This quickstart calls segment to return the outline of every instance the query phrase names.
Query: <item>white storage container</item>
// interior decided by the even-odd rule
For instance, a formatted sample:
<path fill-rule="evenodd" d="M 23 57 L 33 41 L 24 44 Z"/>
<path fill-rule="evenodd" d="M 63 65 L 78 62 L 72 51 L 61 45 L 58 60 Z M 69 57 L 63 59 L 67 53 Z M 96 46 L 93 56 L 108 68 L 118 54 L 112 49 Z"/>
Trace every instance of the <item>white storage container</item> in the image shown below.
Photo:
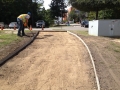
<path fill-rule="evenodd" d="M 102 36 L 120 36 L 120 19 L 115 19 L 113 20 L 97 20 L 89 21 L 89 27 L 88 31 L 89 35 Z"/>

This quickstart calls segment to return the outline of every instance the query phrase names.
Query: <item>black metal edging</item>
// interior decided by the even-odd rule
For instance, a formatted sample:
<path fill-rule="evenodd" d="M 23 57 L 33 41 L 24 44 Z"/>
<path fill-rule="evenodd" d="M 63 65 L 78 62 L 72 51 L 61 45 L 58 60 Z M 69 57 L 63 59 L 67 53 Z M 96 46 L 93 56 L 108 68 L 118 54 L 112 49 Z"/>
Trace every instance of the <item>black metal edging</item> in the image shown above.
<path fill-rule="evenodd" d="M 35 34 L 33 38 L 27 43 L 26 43 L 17 49 L 13 52 L 9 54 L 4 58 L 0 60 L 0 66 L 1 66 L 6 63 L 9 59 L 13 57 L 17 54 L 24 49 L 29 45 L 32 43 L 39 33 L 39 32 L 38 30 L 37 34 Z"/>

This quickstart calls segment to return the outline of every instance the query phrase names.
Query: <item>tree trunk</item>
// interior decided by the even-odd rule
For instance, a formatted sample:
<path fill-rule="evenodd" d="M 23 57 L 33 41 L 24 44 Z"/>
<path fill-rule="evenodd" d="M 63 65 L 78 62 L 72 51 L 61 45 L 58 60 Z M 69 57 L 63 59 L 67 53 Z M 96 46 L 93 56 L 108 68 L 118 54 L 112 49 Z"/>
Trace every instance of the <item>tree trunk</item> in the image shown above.
<path fill-rule="evenodd" d="M 96 18 L 94 19 L 98 20 L 98 13 L 99 11 L 97 9 L 96 14 Z"/>

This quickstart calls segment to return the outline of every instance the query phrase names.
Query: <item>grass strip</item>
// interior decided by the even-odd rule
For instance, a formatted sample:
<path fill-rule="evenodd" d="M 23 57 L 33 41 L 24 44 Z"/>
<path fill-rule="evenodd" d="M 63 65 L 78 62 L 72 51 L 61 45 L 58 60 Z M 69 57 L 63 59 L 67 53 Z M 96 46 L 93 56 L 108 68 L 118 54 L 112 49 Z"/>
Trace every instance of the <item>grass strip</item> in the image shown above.
<path fill-rule="evenodd" d="M 7 31 L 0 31 L 0 48 L 1 48 L 8 45 L 13 42 L 16 41 L 16 42 L 22 40 L 22 39 L 12 32 L 10 31 L 5 32 Z"/>
<path fill-rule="evenodd" d="M 82 35 L 89 36 L 88 31 L 80 30 L 69 30 L 69 31 L 78 35 Z"/>

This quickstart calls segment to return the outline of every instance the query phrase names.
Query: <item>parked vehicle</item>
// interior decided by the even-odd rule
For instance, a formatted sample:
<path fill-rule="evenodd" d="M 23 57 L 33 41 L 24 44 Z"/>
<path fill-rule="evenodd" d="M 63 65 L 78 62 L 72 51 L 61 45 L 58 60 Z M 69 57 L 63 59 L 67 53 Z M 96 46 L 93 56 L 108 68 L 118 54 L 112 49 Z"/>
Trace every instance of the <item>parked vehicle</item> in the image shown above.
<path fill-rule="evenodd" d="M 18 26 L 17 22 L 12 22 L 9 24 L 9 28 L 14 28 L 14 27 L 18 28 Z"/>
<path fill-rule="evenodd" d="M 89 27 L 89 21 L 85 21 L 84 23 L 84 27 Z"/>
<path fill-rule="evenodd" d="M 0 28 L 3 27 L 4 29 L 4 22 L 0 22 Z"/>
<path fill-rule="evenodd" d="M 8 24 L 4 24 L 4 28 L 9 28 L 9 25 Z"/>
<path fill-rule="evenodd" d="M 81 27 L 84 27 L 85 22 L 83 21 L 81 21 Z"/>
<path fill-rule="evenodd" d="M 36 27 L 39 28 L 37 27 L 42 27 L 43 24 L 43 27 L 45 27 L 45 23 L 44 20 L 38 20 L 36 23 Z"/>
<path fill-rule="evenodd" d="M 85 20 L 83 21 L 81 21 L 81 27 L 88 27 L 89 25 L 89 21 Z"/>

